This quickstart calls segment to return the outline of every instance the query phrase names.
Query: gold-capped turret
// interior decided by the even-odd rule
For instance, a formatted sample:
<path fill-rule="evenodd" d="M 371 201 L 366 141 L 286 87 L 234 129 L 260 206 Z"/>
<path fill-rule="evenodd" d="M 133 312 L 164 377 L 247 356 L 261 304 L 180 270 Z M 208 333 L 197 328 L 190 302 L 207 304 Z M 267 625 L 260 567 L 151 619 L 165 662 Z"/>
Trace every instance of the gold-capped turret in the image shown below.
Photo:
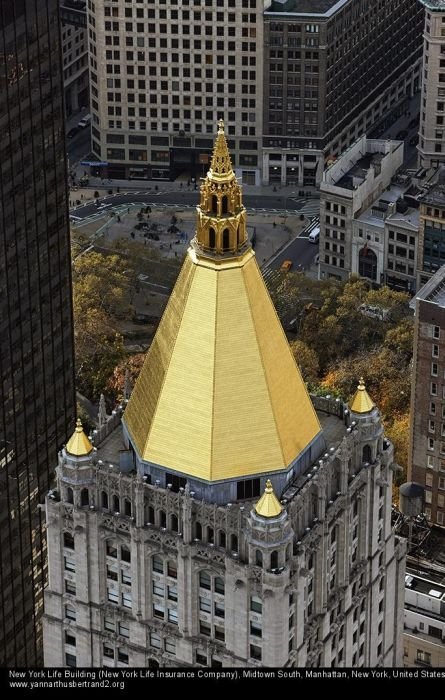
<path fill-rule="evenodd" d="M 223 255 L 229 257 L 243 253 L 248 249 L 248 241 L 246 227 L 246 211 L 242 203 L 241 190 L 233 170 L 225 134 L 223 120 L 219 120 L 217 136 L 214 147 L 209 171 L 200 188 L 200 203 L 197 209 L 198 213 L 196 235 L 194 240 L 198 255 Z"/>
<path fill-rule="evenodd" d="M 361 414 L 369 412 L 375 407 L 374 403 L 366 390 L 363 377 L 361 377 L 356 391 L 352 400 L 350 404 L 350 410 L 355 413 Z"/>
<path fill-rule="evenodd" d="M 75 430 L 65 447 L 66 452 L 71 455 L 79 457 L 88 455 L 93 449 L 92 445 L 84 431 L 80 419 L 77 419 Z"/>
<path fill-rule="evenodd" d="M 265 491 L 256 505 L 255 508 L 256 513 L 262 517 L 269 518 L 277 517 L 283 510 L 282 506 L 275 495 L 271 481 L 268 479 L 266 483 Z"/>

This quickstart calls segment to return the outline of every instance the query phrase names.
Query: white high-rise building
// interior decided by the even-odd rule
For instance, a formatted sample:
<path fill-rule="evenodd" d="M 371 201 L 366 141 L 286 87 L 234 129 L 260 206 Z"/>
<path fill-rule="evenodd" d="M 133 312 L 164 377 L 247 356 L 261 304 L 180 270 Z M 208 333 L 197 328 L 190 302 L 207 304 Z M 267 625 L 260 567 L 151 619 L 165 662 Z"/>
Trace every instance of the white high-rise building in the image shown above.
<path fill-rule="evenodd" d="M 266 289 L 246 232 L 246 212 L 230 158 L 221 121 L 209 171 L 202 186 L 196 233 L 121 422 L 95 450 L 79 423 L 72 437 L 60 453 L 56 488 L 46 500 L 49 567 L 49 584 L 45 596 L 44 639 L 46 666 L 192 666 L 347 667 L 401 665 L 405 552 L 405 542 L 394 535 L 391 524 L 393 447 L 384 437 L 380 414 L 361 381 L 348 408 L 339 400 L 309 397 Z"/>

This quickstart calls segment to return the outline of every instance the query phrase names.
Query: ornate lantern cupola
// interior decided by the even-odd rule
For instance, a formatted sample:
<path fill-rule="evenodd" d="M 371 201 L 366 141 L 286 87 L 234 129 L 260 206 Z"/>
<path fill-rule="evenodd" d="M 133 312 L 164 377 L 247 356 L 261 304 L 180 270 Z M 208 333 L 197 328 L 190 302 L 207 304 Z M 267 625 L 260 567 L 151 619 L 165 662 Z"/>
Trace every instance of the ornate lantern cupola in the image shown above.
<path fill-rule="evenodd" d="M 217 137 L 215 143 L 209 171 L 200 188 L 200 204 L 197 208 L 198 214 L 196 237 L 193 242 L 196 247 L 197 254 L 223 255 L 229 257 L 245 252 L 248 247 L 248 241 L 246 227 L 246 210 L 242 203 L 241 189 L 234 173 L 224 131 L 224 121 L 219 119 Z"/>

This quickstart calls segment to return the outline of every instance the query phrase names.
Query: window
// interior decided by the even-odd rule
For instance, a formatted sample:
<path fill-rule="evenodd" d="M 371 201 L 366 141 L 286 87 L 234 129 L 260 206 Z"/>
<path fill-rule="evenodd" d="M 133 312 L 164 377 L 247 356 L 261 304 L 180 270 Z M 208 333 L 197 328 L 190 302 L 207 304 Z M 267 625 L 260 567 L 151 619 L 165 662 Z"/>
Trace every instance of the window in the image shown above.
<path fill-rule="evenodd" d="M 438 376 L 438 364 L 436 363 L 432 363 L 431 366 L 431 376 Z"/>
<path fill-rule="evenodd" d="M 260 614 L 262 613 L 262 601 L 259 597 L 252 595 L 250 599 L 250 610 L 253 612 Z"/>
<path fill-rule="evenodd" d="M 205 636 L 211 637 L 211 630 L 210 625 L 200 621 L 199 629 L 199 633 Z"/>
<path fill-rule="evenodd" d="M 434 438 L 428 438 L 428 450 L 434 450 Z"/>
<path fill-rule="evenodd" d="M 129 661 L 129 656 L 125 649 L 121 648 L 118 648 L 117 653 L 118 661 L 124 664 L 128 665 Z"/>
<path fill-rule="evenodd" d="M 254 645 L 250 645 L 250 658 L 260 661 L 261 661 L 262 657 L 262 652 L 261 647 L 256 646 Z"/>
<path fill-rule="evenodd" d="M 115 558 L 117 558 L 117 547 L 112 543 L 107 541 L 106 546 L 106 555 Z"/>
<path fill-rule="evenodd" d="M 168 621 L 173 624 L 177 625 L 178 623 L 178 613 L 177 609 L 169 608 L 168 611 Z"/>
<path fill-rule="evenodd" d="M 174 639 L 168 638 L 165 641 L 165 645 L 164 647 L 166 652 L 172 654 L 172 655 L 176 655 L 176 642 Z"/>
<path fill-rule="evenodd" d="M 254 621 L 250 621 L 250 634 L 257 637 L 262 637 L 262 627 L 260 623 Z"/>
<path fill-rule="evenodd" d="M 237 483 L 237 500 L 252 498 L 260 495 L 260 479 L 248 479 Z"/>
<path fill-rule="evenodd" d="M 164 585 L 156 581 L 153 581 L 153 595 L 164 597 Z"/>
<path fill-rule="evenodd" d="M 429 665 L 431 664 L 431 654 L 428 652 L 421 650 L 417 650 L 416 660 L 421 663 Z"/>
<path fill-rule="evenodd" d="M 122 594 L 122 604 L 124 607 L 131 608 L 132 606 L 132 597 L 130 592 L 124 591 Z"/>
<path fill-rule="evenodd" d="M 168 576 L 176 579 L 177 577 L 177 563 L 170 560 L 167 563 L 167 574 Z"/>
<path fill-rule="evenodd" d="M 211 612 L 211 600 L 207 598 L 199 597 L 199 610 L 206 613 L 210 614 Z"/>
<path fill-rule="evenodd" d="M 108 601 L 112 603 L 118 605 L 119 601 L 118 591 L 114 589 L 108 587 L 107 592 L 107 597 Z"/>
<path fill-rule="evenodd" d="M 75 549 L 74 538 L 72 534 L 68 532 L 64 532 L 63 535 L 63 544 L 65 548 L 68 548 L 73 550 Z"/>
<path fill-rule="evenodd" d="M 200 572 L 199 579 L 199 586 L 202 588 L 207 590 L 211 590 L 211 580 L 210 575 L 206 572 Z"/>
<path fill-rule="evenodd" d="M 108 644 L 104 643 L 103 646 L 103 654 L 104 658 L 114 659 L 114 648 Z"/>
<path fill-rule="evenodd" d="M 74 608 L 72 606 L 66 605 L 65 608 L 65 617 L 67 620 L 76 621 L 76 612 Z"/>
<path fill-rule="evenodd" d="M 160 619 L 164 619 L 164 606 L 158 603 L 154 603 L 153 606 L 153 616 Z"/>
<path fill-rule="evenodd" d="M 76 595 L 76 587 L 75 583 L 71 582 L 72 581 L 65 580 L 65 592 L 68 594 L 72 595 Z"/>
<path fill-rule="evenodd" d="M 158 556 L 154 556 L 152 560 L 152 567 L 153 571 L 159 573 L 163 574 L 164 571 L 163 566 L 163 560 Z"/>
<path fill-rule="evenodd" d="M 75 572 L 75 560 L 72 558 L 68 557 L 64 557 L 64 568 L 66 571 Z"/>
<path fill-rule="evenodd" d="M 68 653 L 66 653 L 65 656 L 65 665 L 69 667 L 76 667 L 76 656 L 72 654 Z"/>
<path fill-rule="evenodd" d="M 225 588 L 223 579 L 216 577 L 214 580 L 214 589 L 215 593 L 217 593 L 223 596 L 225 592 Z"/>
<path fill-rule="evenodd" d="M 158 633 L 152 632 L 150 634 L 150 645 L 156 649 L 160 649 L 161 647 L 161 637 Z"/>
<path fill-rule="evenodd" d="M 436 326 L 434 326 L 433 329 L 433 338 L 435 339 L 439 339 L 440 337 L 440 327 Z"/>
<path fill-rule="evenodd" d="M 121 560 L 128 563 L 131 561 L 131 554 L 130 549 L 125 546 L 122 546 L 121 549 Z"/>
<path fill-rule="evenodd" d="M 115 626 L 114 619 L 110 617 L 105 617 L 104 622 L 104 628 L 106 631 L 115 632 Z"/>
<path fill-rule="evenodd" d="M 65 644 L 67 644 L 71 646 L 76 646 L 76 639 L 74 635 L 67 631 L 65 631 Z"/>

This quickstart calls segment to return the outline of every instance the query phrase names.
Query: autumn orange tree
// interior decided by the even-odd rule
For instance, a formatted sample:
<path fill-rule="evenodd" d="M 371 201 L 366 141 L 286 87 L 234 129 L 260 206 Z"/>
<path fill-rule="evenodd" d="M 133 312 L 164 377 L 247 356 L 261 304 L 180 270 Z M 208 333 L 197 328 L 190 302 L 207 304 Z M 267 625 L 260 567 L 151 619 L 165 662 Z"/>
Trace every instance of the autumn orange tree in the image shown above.
<path fill-rule="evenodd" d="M 123 339 L 115 329 L 117 319 L 133 315 L 132 294 L 134 286 L 134 274 L 132 269 L 128 267 L 129 263 L 116 255 L 104 255 L 93 251 L 77 257 L 73 264 L 73 298 L 77 388 L 91 400 L 97 400 L 114 368 L 124 355 Z"/>

